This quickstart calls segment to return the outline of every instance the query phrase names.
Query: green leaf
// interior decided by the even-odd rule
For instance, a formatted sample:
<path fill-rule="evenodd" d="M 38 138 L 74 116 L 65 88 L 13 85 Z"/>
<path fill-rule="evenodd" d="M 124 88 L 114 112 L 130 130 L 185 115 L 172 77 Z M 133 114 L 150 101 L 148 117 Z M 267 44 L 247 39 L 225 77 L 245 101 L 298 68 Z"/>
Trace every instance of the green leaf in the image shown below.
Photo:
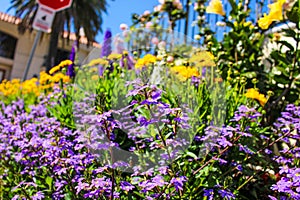
<path fill-rule="evenodd" d="M 186 154 L 186 155 L 191 157 L 195 159 L 196 160 L 198 158 L 197 155 L 196 156 L 193 152 L 189 152 L 189 150 Z"/>
<path fill-rule="evenodd" d="M 49 187 L 51 189 L 52 188 L 53 178 L 49 176 L 46 178 L 46 183 Z"/>

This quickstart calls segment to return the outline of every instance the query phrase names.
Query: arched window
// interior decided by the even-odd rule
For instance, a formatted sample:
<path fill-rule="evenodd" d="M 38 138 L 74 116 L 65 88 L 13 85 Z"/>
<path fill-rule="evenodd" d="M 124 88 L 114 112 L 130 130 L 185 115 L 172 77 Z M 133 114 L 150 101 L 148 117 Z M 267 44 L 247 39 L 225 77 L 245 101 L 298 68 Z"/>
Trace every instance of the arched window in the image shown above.
<path fill-rule="evenodd" d="M 16 38 L 5 33 L 0 31 L 0 57 L 6 57 L 4 58 L 14 59 L 15 50 L 17 42 L 17 40 Z"/>

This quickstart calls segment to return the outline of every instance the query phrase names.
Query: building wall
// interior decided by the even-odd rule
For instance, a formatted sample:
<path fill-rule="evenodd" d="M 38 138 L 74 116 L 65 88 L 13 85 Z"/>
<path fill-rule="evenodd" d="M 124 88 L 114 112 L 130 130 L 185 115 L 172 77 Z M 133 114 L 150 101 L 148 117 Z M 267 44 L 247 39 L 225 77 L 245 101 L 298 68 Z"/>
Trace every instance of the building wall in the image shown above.
<path fill-rule="evenodd" d="M 0 31 L 10 35 L 17 38 L 17 42 L 14 57 L 14 59 L 5 58 L 0 56 L 0 71 L 5 71 L 5 79 L 12 79 L 17 78 L 22 79 L 29 57 L 31 50 L 37 31 L 30 32 L 28 31 L 22 35 L 18 33 L 18 26 L 16 22 L 12 21 L 5 21 L 0 19 Z M 50 38 L 50 34 L 43 33 L 40 40 L 38 44 L 33 58 L 30 67 L 27 78 L 31 78 L 35 74 L 39 74 L 41 70 L 44 70 L 45 68 L 43 64 L 47 55 Z M 77 53 L 79 64 L 90 54 L 88 53 L 95 48 L 99 48 L 99 46 L 96 47 L 94 46 L 87 47 L 85 44 L 81 44 L 78 52 Z M 59 41 L 58 48 L 70 51 L 74 42 L 72 40 L 68 42 L 64 38 L 64 42 L 61 38 Z"/>

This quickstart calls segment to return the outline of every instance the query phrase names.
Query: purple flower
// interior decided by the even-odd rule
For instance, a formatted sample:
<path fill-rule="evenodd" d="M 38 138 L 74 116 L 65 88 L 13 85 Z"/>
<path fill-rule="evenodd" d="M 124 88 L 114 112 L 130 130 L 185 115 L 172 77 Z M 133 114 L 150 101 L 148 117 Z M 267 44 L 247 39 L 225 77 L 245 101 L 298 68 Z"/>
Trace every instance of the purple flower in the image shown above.
<path fill-rule="evenodd" d="M 160 175 L 156 175 L 158 176 L 155 176 L 152 180 L 157 186 L 162 187 L 168 183 L 166 182 L 165 182 L 163 177 Z"/>
<path fill-rule="evenodd" d="M 121 189 L 128 192 L 129 191 L 133 190 L 135 187 L 128 182 L 125 181 L 121 181 L 120 186 Z"/>
<path fill-rule="evenodd" d="M 102 47 L 101 56 L 100 56 L 101 58 L 106 57 L 110 55 L 112 51 L 111 42 L 112 44 L 112 34 L 110 30 L 109 29 L 107 30 L 106 31 L 104 35 L 104 39 Z M 103 76 L 104 71 L 104 69 L 105 71 L 104 66 L 100 65 L 98 67 L 98 72 L 99 76 Z"/>
<path fill-rule="evenodd" d="M 245 145 L 239 144 L 238 143 L 239 149 L 239 150 L 251 155 L 254 153 Z"/>
<path fill-rule="evenodd" d="M 101 56 L 102 57 L 106 57 L 111 54 L 112 50 L 111 44 L 112 42 L 112 34 L 110 30 L 108 29 L 107 29 L 104 35 L 104 39 L 102 47 Z"/>
<path fill-rule="evenodd" d="M 32 200 L 39 200 L 44 199 L 44 194 L 42 192 L 38 191 L 33 197 L 32 195 Z"/>
<path fill-rule="evenodd" d="M 267 196 L 272 200 L 276 200 L 278 199 L 273 196 L 269 195 Z"/>
<path fill-rule="evenodd" d="M 130 70 L 134 68 L 134 59 L 130 56 L 126 54 L 125 55 L 123 54 L 121 59 L 120 60 L 120 66 L 122 67 Z"/>
<path fill-rule="evenodd" d="M 72 62 L 72 64 L 68 66 L 67 73 L 67 75 L 71 78 L 73 78 L 75 75 L 74 63 L 75 59 L 76 51 L 76 47 L 77 43 L 75 42 L 72 47 L 71 53 L 70 54 L 70 58 L 69 58 Z"/>
<path fill-rule="evenodd" d="M 184 176 L 180 176 L 182 177 L 172 178 L 170 182 L 170 183 L 174 185 L 174 186 L 177 191 L 179 190 L 183 190 L 183 186 L 185 181 L 187 181 L 187 178 Z"/>
<path fill-rule="evenodd" d="M 267 149 L 266 149 L 263 151 L 267 154 L 271 154 L 273 152 L 271 150 Z"/>
<path fill-rule="evenodd" d="M 214 194 L 214 193 L 213 189 L 204 189 L 204 193 L 203 196 L 205 196 L 209 199 L 207 200 L 213 200 Z"/>
<path fill-rule="evenodd" d="M 222 189 L 217 192 L 221 195 L 222 198 L 228 199 L 226 200 L 235 199 L 235 195 L 229 191 L 227 190 Z"/>

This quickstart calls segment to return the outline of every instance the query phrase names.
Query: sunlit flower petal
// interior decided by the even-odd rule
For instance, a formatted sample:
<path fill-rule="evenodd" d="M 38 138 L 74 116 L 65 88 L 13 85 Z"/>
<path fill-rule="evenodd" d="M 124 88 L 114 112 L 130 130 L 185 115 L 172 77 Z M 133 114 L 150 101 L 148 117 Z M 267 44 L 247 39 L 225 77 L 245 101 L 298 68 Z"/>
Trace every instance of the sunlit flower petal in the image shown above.
<path fill-rule="evenodd" d="M 219 0 L 212 0 L 209 4 L 207 8 L 206 7 L 206 12 L 209 13 L 218 14 L 224 16 L 225 16 L 225 12 L 223 8 L 222 2 Z"/>

